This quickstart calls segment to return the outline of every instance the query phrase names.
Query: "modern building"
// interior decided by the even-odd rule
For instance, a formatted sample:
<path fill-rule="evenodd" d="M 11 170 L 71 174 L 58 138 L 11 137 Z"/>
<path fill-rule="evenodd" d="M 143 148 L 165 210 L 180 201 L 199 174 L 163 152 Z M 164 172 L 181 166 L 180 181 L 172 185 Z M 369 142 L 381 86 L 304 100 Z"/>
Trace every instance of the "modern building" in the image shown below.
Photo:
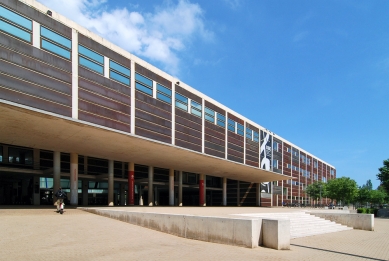
<path fill-rule="evenodd" d="M 72 205 L 138 205 L 143 201 L 145 205 L 281 206 L 282 202 L 310 202 L 303 189 L 315 180 L 326 181 L 336 177 L 336 168 L 184 83 L 33 0 L 0 0 L 0 204 L 52 204 L 52 192 L 62 186 L 68 193 Z"/>

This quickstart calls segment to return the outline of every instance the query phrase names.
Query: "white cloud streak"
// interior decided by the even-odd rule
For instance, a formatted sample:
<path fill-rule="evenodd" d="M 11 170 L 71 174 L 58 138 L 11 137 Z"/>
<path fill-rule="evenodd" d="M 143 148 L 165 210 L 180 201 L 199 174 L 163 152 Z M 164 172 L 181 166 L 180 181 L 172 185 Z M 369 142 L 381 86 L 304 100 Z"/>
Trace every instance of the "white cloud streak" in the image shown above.
<path fill-rule="evenodd" d="M 110 9 L 106 0 L 38 0 L 43 4 L 108 40 L 128 51 L 136 55 L 143 57 L 160 64 L 164 67 L 163 69 L 174 75 L 179 74 L 180 56 L 180 52 L 187 51 L 187 47 L 195 40 L 201 39 L 207 41 L 213 39 L 213 33 L 205 28 L 205 24 L 201 7 L 186 0 L 179 0 L 175 5 L 170 2 L 165 5 L 155 7 L 154 12 L 146 13 L 142 13 L 135 11 L 129 11 L 126 7 Z"/>

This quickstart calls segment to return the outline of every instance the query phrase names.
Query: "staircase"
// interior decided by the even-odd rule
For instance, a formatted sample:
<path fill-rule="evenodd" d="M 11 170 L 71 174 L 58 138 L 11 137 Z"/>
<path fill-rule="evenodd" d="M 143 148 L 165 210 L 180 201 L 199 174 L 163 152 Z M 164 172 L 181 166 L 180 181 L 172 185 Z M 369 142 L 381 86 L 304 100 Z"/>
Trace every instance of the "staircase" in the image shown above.
<path fill-rule="evenodd" d="M 256 217 L 262 218 L 277 219 L 290 219 L 290 231 L 291 239 L 304 237 L 311 236 L 328 233 L 348 230 L 352 230 L 353 228 L 338 224 L 334 222 L 308 214 L 304 212 L 292 212 L 286 213 L 259 213 L 243 214 L 239 214 L 239 216 Z"/>

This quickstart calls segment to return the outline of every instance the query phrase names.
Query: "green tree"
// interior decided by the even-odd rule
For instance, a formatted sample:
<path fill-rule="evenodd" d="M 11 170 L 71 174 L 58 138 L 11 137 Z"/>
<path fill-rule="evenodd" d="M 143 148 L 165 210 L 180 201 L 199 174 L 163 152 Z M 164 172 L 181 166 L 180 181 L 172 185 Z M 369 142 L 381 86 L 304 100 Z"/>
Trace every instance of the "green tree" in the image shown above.
<path fill-rule="evenodd" d="M 381 190 L 372 190 L 370 200 L 372 204 L 380 205 L 384 203 L 387 196 L 386 192 Z"/>
<path fill-rule="evenodd" d="M 343 204 L 346 202 L 353 202 L 358 193 L 358 187 L 356 182 L 348 177 L 342 177 L 340 178 L 332 179 L 328 181 L 326 188 L 327 197 L 328 197 L 338 202 L 341 200 Z"/>
<path fill-rule="evenodd" d="M 355 199 L 355 201 L 361 203 L 359 204 L 364 205 L 371 201 L 370 199 L 371 195 L 371 191 L 373 190 L 373 186 L 371 180 L 367 180 L 366 184 L 361 187 L 359 187 L 357 195 Z"/>
<path fill-rule="evenodd" d="M 323 183 L 322 181 L 318 181 L 308 185 L 306 188 L 305 193 L 312 198 L 318 202 L 318 199 L 325 197 L 326 197 L 326 183 Z"/>
<path fill-rule="evenodd" d="M 381 184 L 381 186 L 387 191 L 385 192 L 389 194 L 389 159 L 383 161 L 383 167 L 379 168 L 380 173 L 377 174 L 377 179 L 380 180 Z"/>

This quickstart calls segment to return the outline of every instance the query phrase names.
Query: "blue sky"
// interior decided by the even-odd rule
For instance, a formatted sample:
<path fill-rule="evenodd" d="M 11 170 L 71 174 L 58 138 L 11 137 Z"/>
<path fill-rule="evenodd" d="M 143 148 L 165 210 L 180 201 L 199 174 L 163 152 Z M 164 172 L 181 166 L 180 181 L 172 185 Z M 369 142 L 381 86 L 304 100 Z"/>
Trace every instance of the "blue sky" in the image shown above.
<path fill-rule="evenodd" d="M 173 0 L 169 1 L 133 0 L 37 0 L 48 6 L 161 69 L 175 76 L 189 85 L 336 167 L 338 177 L 345 176 L 351 177 L 361 186 L 370 178 L 375 189 L 379 184 L 376 175 L 384 160 L 389 158 L 389 104 L 389 1 L 383 0 L 369 1 L 333 0 L 304 1 L 226 0 Z"/>

